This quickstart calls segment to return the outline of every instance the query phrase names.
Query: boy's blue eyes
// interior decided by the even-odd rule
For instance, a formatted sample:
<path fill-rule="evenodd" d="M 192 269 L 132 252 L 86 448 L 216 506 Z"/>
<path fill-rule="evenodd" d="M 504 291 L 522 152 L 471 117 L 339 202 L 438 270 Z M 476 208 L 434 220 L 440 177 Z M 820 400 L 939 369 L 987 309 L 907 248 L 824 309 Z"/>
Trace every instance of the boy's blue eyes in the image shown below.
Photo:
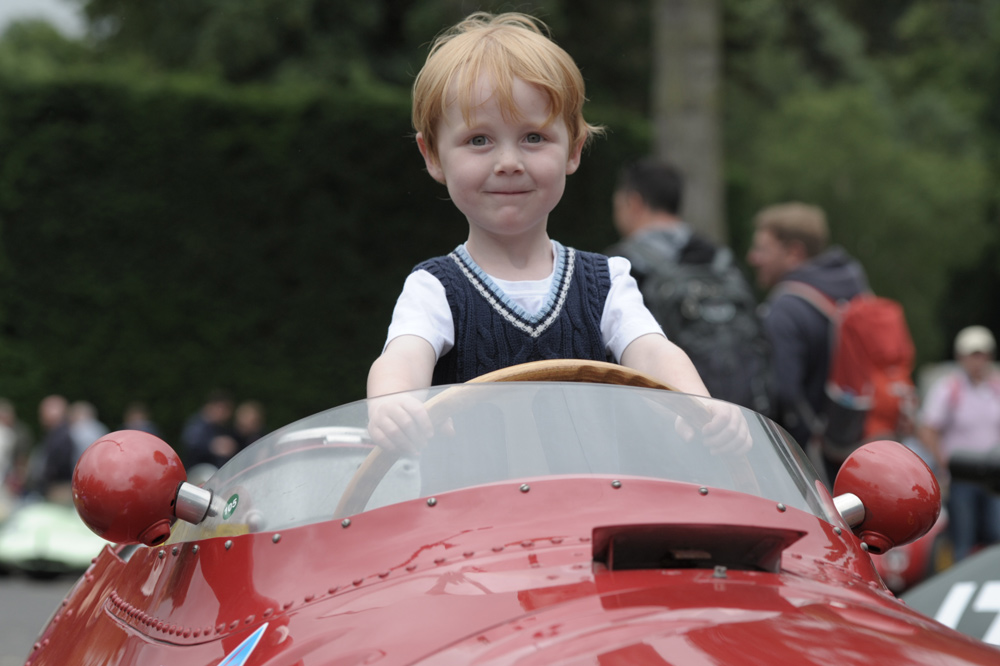
<path fill-rule="evenodd" d="M 481 147 L 488 145 L 488 138 L 482 135 L 478 135 L 471 138 L 468 143 L 473 146 Z M 532 144 L 542 143 L 544 139 L 540 133 L 530 133 L 525 136 L 525 142 Z"/>

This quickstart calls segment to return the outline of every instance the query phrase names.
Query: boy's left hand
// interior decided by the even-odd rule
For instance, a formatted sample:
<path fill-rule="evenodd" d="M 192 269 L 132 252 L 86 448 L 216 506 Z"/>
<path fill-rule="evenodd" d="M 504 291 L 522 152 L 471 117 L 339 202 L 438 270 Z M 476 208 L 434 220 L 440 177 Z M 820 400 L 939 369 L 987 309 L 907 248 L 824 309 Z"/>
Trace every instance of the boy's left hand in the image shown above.
<path fill-rule="evenodd" d="M 688 442 L 696 438 L 708 448 L 713 455 L 743 455 L 751 449 L 752 441 L 746 419 L 741 409 L 735 405 L 720 401 L 704 399 L 700 401 L 709 420 L 697 429 L 690 421 L 682 416 L 678 417 L 676 425 L 678 434 Z"/>

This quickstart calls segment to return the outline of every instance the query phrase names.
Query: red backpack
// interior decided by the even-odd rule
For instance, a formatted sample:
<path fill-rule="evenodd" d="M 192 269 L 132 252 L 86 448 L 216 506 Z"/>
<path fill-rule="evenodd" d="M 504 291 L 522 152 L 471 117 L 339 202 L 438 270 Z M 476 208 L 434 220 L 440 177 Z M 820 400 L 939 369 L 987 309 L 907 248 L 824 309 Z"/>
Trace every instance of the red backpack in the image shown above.
<path fill-rule="evenodd" d="M 831 321 L 831 360 L 826 385 L 826 401 L 821 416 L 823 421 L 822 440 L 826 448 L 848 453 L 861 443 L 882 437 L 896 438 L 911 425 L 916 408 L 916 392 L 912 378 L 915 355 L 915 349 L 901 303 L 869 293 L 862 293 L 847 301 L 836 301 L 814 287 L 800 282 L 788 281 L 781 284 L 781 290 L 803 298 Z"/>

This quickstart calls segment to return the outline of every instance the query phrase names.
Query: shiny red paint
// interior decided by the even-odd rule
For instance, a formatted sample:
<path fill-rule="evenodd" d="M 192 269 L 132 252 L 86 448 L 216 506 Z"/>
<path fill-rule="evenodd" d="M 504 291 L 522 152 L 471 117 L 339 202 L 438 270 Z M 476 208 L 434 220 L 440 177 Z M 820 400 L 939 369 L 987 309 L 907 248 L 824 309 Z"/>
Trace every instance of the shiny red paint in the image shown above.
<path fill-rule="evenodd" d="M 111 433 L 90 445 L 81 456 L 73 474 L 73 501 L 83 521 L 98 535 L 112 542 L 155 545 L 167 539 L 174 519 L 174 502 L 178 487 L 186 478 L 186 472 L 176 452 L 159 438 L 140 431 L 124 430 Z"/>
<path fill-rule="evenodd" d="M 874 553 L 883 553 L 896 546 L 912 542 L 928 532 L 940 514 L 941 496 L 940 487 L 933 473 L 920 457 L 903 445 L 892 441 L 885 440 L 868 443 L 851 454 L 840 469 L 834 485 L 834 495 L 852 493 L 861 499 L 865 508 L 864 521 L 853 529 Z"/>
<path fill-rule="evenodd" d="M 882 578 L 893 593 L 898 595 L 928 578 L 948 568 L 954 564 L 953 548 L 947 530 L 948 521 L 946 512 L 942 511 L 934 525 L 925 535 L 910 543 L 895 548 L 883 555 L 873 555 L 873 560 Z"/>
<path fill-rule="evenodd" d="M 109 547 L 99 556 L 41 636 L 27 664 L 175 664 L 215 666 L 256 629 L 266 624 L 265 634 L 246 666 L 346 666 L 356 664 L 641 664 L 996 664 L 1000 653 L 913 612 L 887 592 L 859 540 L 845 527 L 758 497 L 671 481 L 631 477 L 557 476 L 489 484 L 388 506 L 351 517 L 351 522 L 329 521 L 281 531 L 219 537 L 171 546 L 137 549 L 126 562 Z M 736 534 L 726 567 L 614 570 L 621 556 L 634 556 L 651 543 L 681 533 L 706 543 L 723 541 L 699 530 L 711 525 L 716 535 Z M 767 564 L 769 557 L 745 548 L 759 534 L 761 546 L 779 551 L 772 570 L 741 570 L 741 560 Z"/>

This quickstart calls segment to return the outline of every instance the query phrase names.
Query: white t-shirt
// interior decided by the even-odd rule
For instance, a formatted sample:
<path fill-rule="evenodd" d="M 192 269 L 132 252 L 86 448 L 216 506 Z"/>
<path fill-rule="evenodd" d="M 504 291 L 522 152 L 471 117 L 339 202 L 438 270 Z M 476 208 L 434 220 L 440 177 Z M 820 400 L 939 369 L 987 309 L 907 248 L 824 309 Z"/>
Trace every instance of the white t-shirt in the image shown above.
<path fill-rule="evenodd" d="M 438 360 L 454 346 L 454 324 L 444 287 L 433 275 L 423 269 L 408 275 L 394 309 L 386 343 L 402 335 L 415 335 L 429 341 Z M 630 274 L 630 263 L 624 257 L 610 257 L 609 268 L 611 284 L 602 314 L 601 331 L 605 347 L 618 362 L 630 343 L 639 337 L 651 333 L 663 334 L 661 328 L 645 306 L 636 282 Z M 551 289 L 554 276 L 554 272 L 542 280 L 510 281 L 488 276 L 515 304 L 530 314 L 535 314 L 544 306 Z M 561 251 L 561 245 L 552 240 L 554 255 Z"/>

